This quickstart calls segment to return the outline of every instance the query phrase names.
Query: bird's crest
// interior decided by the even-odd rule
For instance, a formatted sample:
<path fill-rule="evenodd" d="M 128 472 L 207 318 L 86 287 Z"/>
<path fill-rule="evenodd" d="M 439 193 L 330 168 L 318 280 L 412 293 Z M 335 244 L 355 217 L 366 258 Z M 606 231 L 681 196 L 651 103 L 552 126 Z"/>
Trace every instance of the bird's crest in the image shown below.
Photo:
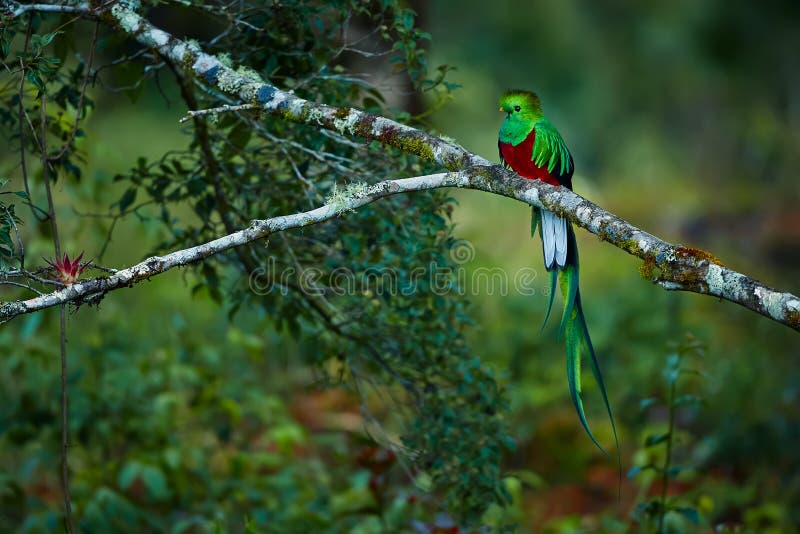
<path fill-rule="evenodd" d="M 541 103 L 538 95 L 530 91 L 522 90 L 509 90 L 502 94 L 499 101 L 501 110 L 509 113 L 514 110 L 518 106 L 523 110 L 538 114 L 542 113 Z"/>

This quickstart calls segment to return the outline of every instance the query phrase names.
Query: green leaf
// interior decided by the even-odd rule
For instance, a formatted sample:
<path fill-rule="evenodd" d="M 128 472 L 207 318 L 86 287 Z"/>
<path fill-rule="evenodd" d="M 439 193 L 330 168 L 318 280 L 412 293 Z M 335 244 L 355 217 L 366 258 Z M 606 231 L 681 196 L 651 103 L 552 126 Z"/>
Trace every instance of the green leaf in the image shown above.
<path fill-rule="evenodd" d="M 109 520 L 126 525 L 134 524 L 137 518 L 140 514 L 139 510 L 121 495 L 107 487 L 101 486 L 94 494 L 91 502 L 87 505 L 86 512 L 86 518 L 89 523 L 94 526 L 101 526 L 108 527 L 98 531 L 105 531 L 111 530 Z M 93 529 L 90 531 L 97 531 Z"/>
<path fill-rule="evenodd" d="M 687 518 L 688 520 L 697 525 L 700 521 L 699 513 L 696 509 L 688 507 L 681 507 L 673 509 L 675 512 L 680 514 Z"/>
<path fill-rule="evenodd" d="M 37 70 L 30 69 L 26 71 L 26 79 L 41 91 L 44 92 L 45 88 L 42 79 Z"/>
<path fill-rule="evenodd" d="M 630 469 L 627 474 L 627 478 L 632 478 L 641 473 L 649 470 L 658 471 L 660 470 L 652 464 L 648 464 L 641 466 L 635 466 Z"/>
<path fill-rule="evenodd" d="M 651 398 L 646 398 L 641 400 L 640 403 L 640 410 L 644 411 L 645 410 L 659 402 L 659 399 L 655 397 L 649 397 Z"/>
<path fill-rule="evenodd" d="M 31 43 L 33 47 L 38 48 L 43 48 L 47 46 L 52 42 L 56 35 L 62 33 L 61 31 L 57 31 L 41 35 L 31 35 Z"/>
<path fill-rule="evenodd" d="M 171 493 L 167 485 L 166 479 L 161 469 L 157 467 L 149 465 L 145 465 L 137 461 L 130 461 L 121 471 L 118 478 L 118 485 L 125 490 L 130 489 L 134 482 L 139 479 L 143 482 L 149 496 L 155 500 L 163 500 L 169 497 Z"/>
<path fill-rule="evenodd" d="M 175 447 L 171 447 L 164 450 L 163 455 L 163 460 L 166 465 L 171 469 L 178 469 L 181 464 L 182 457 L 181 450 Z"/>
<path fill-rule="evenodd" d="M 529 488 L 538 489 L 546 487 L 547 483 L 543 477 L 537 473 L 531 470 L 515 470 L 508 472 L 508 475 L 516 478 L 523 484 Z"/>
<path fill-rule="evenodd" d="M 414 12 L 409 9 L 405 9 L 402 14 L 402 19 L 403 27 L 407 30 L 412 30 L 414 23 Z M 413 41 L 410 43 L 413 44 Z"/>
<path fill-rule="evenodd" d="M 14 246 L 13 241 L 10 235 L 10 232 L 0 232 L 0 246 L 7 246 L 13 255 Z"/>
<path fill-rule="evenodd" d="M 672 478 L 676 477 L 678 475 L 683 472 L 693 471 L 695 469 L 691 466 L 675 465 L 670 467 L 667 471 L 667 475 Z"/>
<path fill-rule="evenodd" d="M 252 135 L 252 129 L 246 125 L 239 122 L 230 132 L 228 136 L 228 139 L 232 146 L 236 148 L 239 153 L 248 143 Z"/>
<path fill-rule="evenodd" d="M 627 474 L 627 478 L 632 478 L 641 472 L 644 468 L 644 466 L 634 466 L 629 470 Z"/>
<path fill-rule="evenodd" d="M 651 447 L 657 445 L 666 441 L 670 438 L 671 432 L 666 432 L 666 433 L 655 435 L 651 435 L 646 437 L 644 445 L 646 447 Z"/>
<path fill-rule="evenodd" d="M 161 501 L 167 499 L 171 493 L 167 485 L 166 479 L 161 469 L 154 466 L 144 466 L 141 471 L 141 476 L 149 495 L 155 500 Z"/>
<path fill-rule="evenodd" d="M 186 174 L 186 170 L 185 169 L 182 165 L 179 160 L 175 159 L 174 158 L 171 162 L 171 163 L 176 172 L 180 175 Z"/>
<path fill-rule="evenodd" d="M 661 509 L 661 504 L 659 500 L 652 500 L 638 503 L 635 509 L 634 514 L 635 517 L 654 517 L 660 513 Z"/>
<path fill-rule="evenodd" d="M 125 192 L 120 199 L 118 203 L 120 211 L 123 212 L 135 201 L 137 194 L 137 189 L 134 187 L 129 187 Z"/>
<path fill-rule="evenodd" d="M 137 461 L 133 461 L 126 464 L 118 476 L 118 485 L 123 489 L 127 490 L 138 477 L 141 471 L 142 467 Z"/>
<path fill-rule="evenodd" d="M 40 74 L 45 75 L 52 73 L 54 70 L 53 68 L 46 64 L 37 64 L 35 68 Z"/>
<path fill-rule="evenodd" d="M 509 436 L 504 436 L 501 440 L 506 449 L 512 452 L 516 450 L 517 445 L 515 441 Z"/>

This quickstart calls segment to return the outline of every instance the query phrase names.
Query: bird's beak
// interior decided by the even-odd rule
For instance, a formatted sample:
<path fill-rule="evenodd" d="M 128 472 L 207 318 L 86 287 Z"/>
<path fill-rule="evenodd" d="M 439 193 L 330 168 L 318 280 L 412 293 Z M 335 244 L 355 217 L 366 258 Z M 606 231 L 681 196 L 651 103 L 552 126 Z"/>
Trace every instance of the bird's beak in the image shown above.
<path fill-rule="evenodd" d="M 504 111 L 502 107 L 498 109 L 500 110 L 498 111 L 503 112 Z"/>

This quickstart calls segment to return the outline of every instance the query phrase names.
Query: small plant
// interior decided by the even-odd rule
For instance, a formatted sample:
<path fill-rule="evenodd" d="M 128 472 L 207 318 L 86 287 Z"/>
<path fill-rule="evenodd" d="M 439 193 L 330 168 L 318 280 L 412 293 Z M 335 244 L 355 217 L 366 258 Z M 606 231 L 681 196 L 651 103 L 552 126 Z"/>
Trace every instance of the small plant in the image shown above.
<path fill-rule="evenodd" d="M 66 252 L 61 259 L 56 258 L 55 261 L 45 260 L 51 267 L 54 272 L 57 281 L 64 285 L 70 285 L 74 284 L 82 273 L 88 266 L 90 262 L 86 262 L 82 265 L 79 263 L 83 256 L 83 252 L 72 261 Z"/>
<path fill-rule="evenodd" d="M 700 516 L 697 508 L 679 493 L 670 495 L 670 482 L 693 471 L 695 467 L 675 463 L 676 447 L 681 444 L 686 445 L 685 433 L 679 433 L 676 422 L 679 412 L 684 408 L 696 408 L 704 402 L 701 396 L 680 392 L 689 387 L 686 380 L 681 380 L 679 389 L 679 379 L 689 376 L 699 376 L 700 372 L 690 366 L 704 354 L 704 345 L 690 334 L 679 344 L 675 352 L 669 355 L 662 373 L 666 386 L 663 396 L 643 399 L 640 406 L 645 412 L 659 408 L 666 409 L 667 425 L 663 431 L 646 435 L 641 453 L 646 460 L 643 464 L 633 467 L 628 474 L 629 479 L 641 474 L 643 494 L 657 484 L 661 485 L 654 497 L 639 503 L 632 514 L 642 525 L 643 531 L 661 534 L 684 531 L 683 526 L 689 523 L 699 526 Z"/>

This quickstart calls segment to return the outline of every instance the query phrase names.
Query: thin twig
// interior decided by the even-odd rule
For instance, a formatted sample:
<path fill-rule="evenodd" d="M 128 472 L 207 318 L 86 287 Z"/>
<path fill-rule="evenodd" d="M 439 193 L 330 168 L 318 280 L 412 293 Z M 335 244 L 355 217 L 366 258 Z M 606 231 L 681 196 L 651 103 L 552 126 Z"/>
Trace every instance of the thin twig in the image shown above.
<path fill-rule="evenodd" d="M 24 106 L 25 65 L 21 57 L 20 60 L 20 80 L 18 96 L 18 114 L 19 132 L 20 154 L 20 163 L 24 188 L 27 196 L 26 201 L 34 217 L 40 222 L 46 220 L 46 216 L 40 216 L 37 210 L 46 213 L 42 209 L 37 207 L 33 202 L 30 192 L 27 169 L 24 139 L 24 121 L 26 114 Z M 30 19 L 27 28 L 23 51 L 27 52 L 30 40 L 31 32 L 31 22 Z"/>
<path fill-rule="evenodd" d="M 61 373 L 61 477 L 65 514 L 65 530 L 70 534 L 74 532 L 69 483 L 68 454 L 68 402 L 67 377 L 66 326 L 66 304 L 62 303 L 60 307 L 60 349 Z M 48 204 L 48 212 L 55 252 L 57 260 L 61 258 L 61 249 L 58 231 L 56 214 L 49 174 L 49 163 L 47 155 L 47 131 L 46 94 L 43 90 L 40 94 L 40 109 L 41 133 L 40 144 L 43 178 Z"/>
<path fill-rule="evenodd" d="M 99 20 L 95 24 L 94 31 L 90 48 L 89 56 L 86 67 L 87 70 L 82 84 L 81 91 L 78 103 L 73 127 L 68 137 L 63 146 L 57 155 L 48 159 L 54 161 L 60 160 L 70 148 L 73 142 L 78 130 L 80 119 L 84 111 L 83 107 L 88 84 L 91 74 L 91 69 L 93 64 L 96 44 L 97 43 L 100 24 Z"/>
<path fill-rule="evenodd" d="M 66 285 L 58 281 L 40 277 L 37 274 L 47 272 L 51 269 L 49 268 L 39 269 L 33 272 L 22 269 L 17 269 L 2 273 L 2 278 L 19 277 L 28 279 L 44 285 L 52 285 L 58 288 L 62 288 Z"/>
<path fill-rule="evenodd" d="M 0 280 L 0 285 L 10 285 L 20 287 L 36 293 L 41 296 L 45 294 L 26 284 L 21 283 L 7 280 Z"/>
<path fill-rule="evenodd" d="M 227 112 L 231 112 L 256 109 L 261 109 L 261 105 L 251 104 L 243 104 L 241 105 L 224 105 L 216 108 L 197 110 L 189 110 L 186 116 L 182 117 L 178 122 L 181 124 L 197 117 L 201 117 L 210 114 L 215 114 Z"/>
<path fill-rule="evenodd" d="M 92 74 L 92 85 L 98 83 L 98 74 L 104 70 L 110 68 L 112 68 L 120 64 L 135 60 L 140 56 L 148 54 L 150 52 L 147 48 L 142 48 L 137 51 L 129 55 L 125 55 L 109 62 L 110 63 L 103 64 L 97 67 Z M 101 81 L 101 87 L 102 85 L 102 79 Z"/>
<path fill-rule="evenodd" d="M 69 480 L 68 455 L 68 405 L 67 372 L 66 329 L 66 304 L 60 305 L 60 343 L 61 365 L 61 474 L 63 495 L 65 511 L 65 523 L 66 531 L 70 534 L 75 532 L 73 524 Z"/>
<path fill-rule="evenodd" d="M 61 258 L 61 249 L 56 218 L 56 213 L 52 193 L 52 189 L 48 172 L 50 167 L 47 156 L 47 152 L 46 135 L 47 131 L 46 100 L 46 95 L 42 92 L 40 96 L 40 106 L 41 136 L 39 143 L 41 152 L 42 176 L 47 198 L 48 208 L 48 216 L 50 223 L 56 258 Z"/>
<path fill-rule="evenodd" d="M 118 270 L 116 269 L 111 268 L 102 266 L 96 264 L 92 261 L 90 261 L 83 264 L 84 265 L 89 267 L 89 268 L 98 270 L 111 274 L 118 272 Z"/>

